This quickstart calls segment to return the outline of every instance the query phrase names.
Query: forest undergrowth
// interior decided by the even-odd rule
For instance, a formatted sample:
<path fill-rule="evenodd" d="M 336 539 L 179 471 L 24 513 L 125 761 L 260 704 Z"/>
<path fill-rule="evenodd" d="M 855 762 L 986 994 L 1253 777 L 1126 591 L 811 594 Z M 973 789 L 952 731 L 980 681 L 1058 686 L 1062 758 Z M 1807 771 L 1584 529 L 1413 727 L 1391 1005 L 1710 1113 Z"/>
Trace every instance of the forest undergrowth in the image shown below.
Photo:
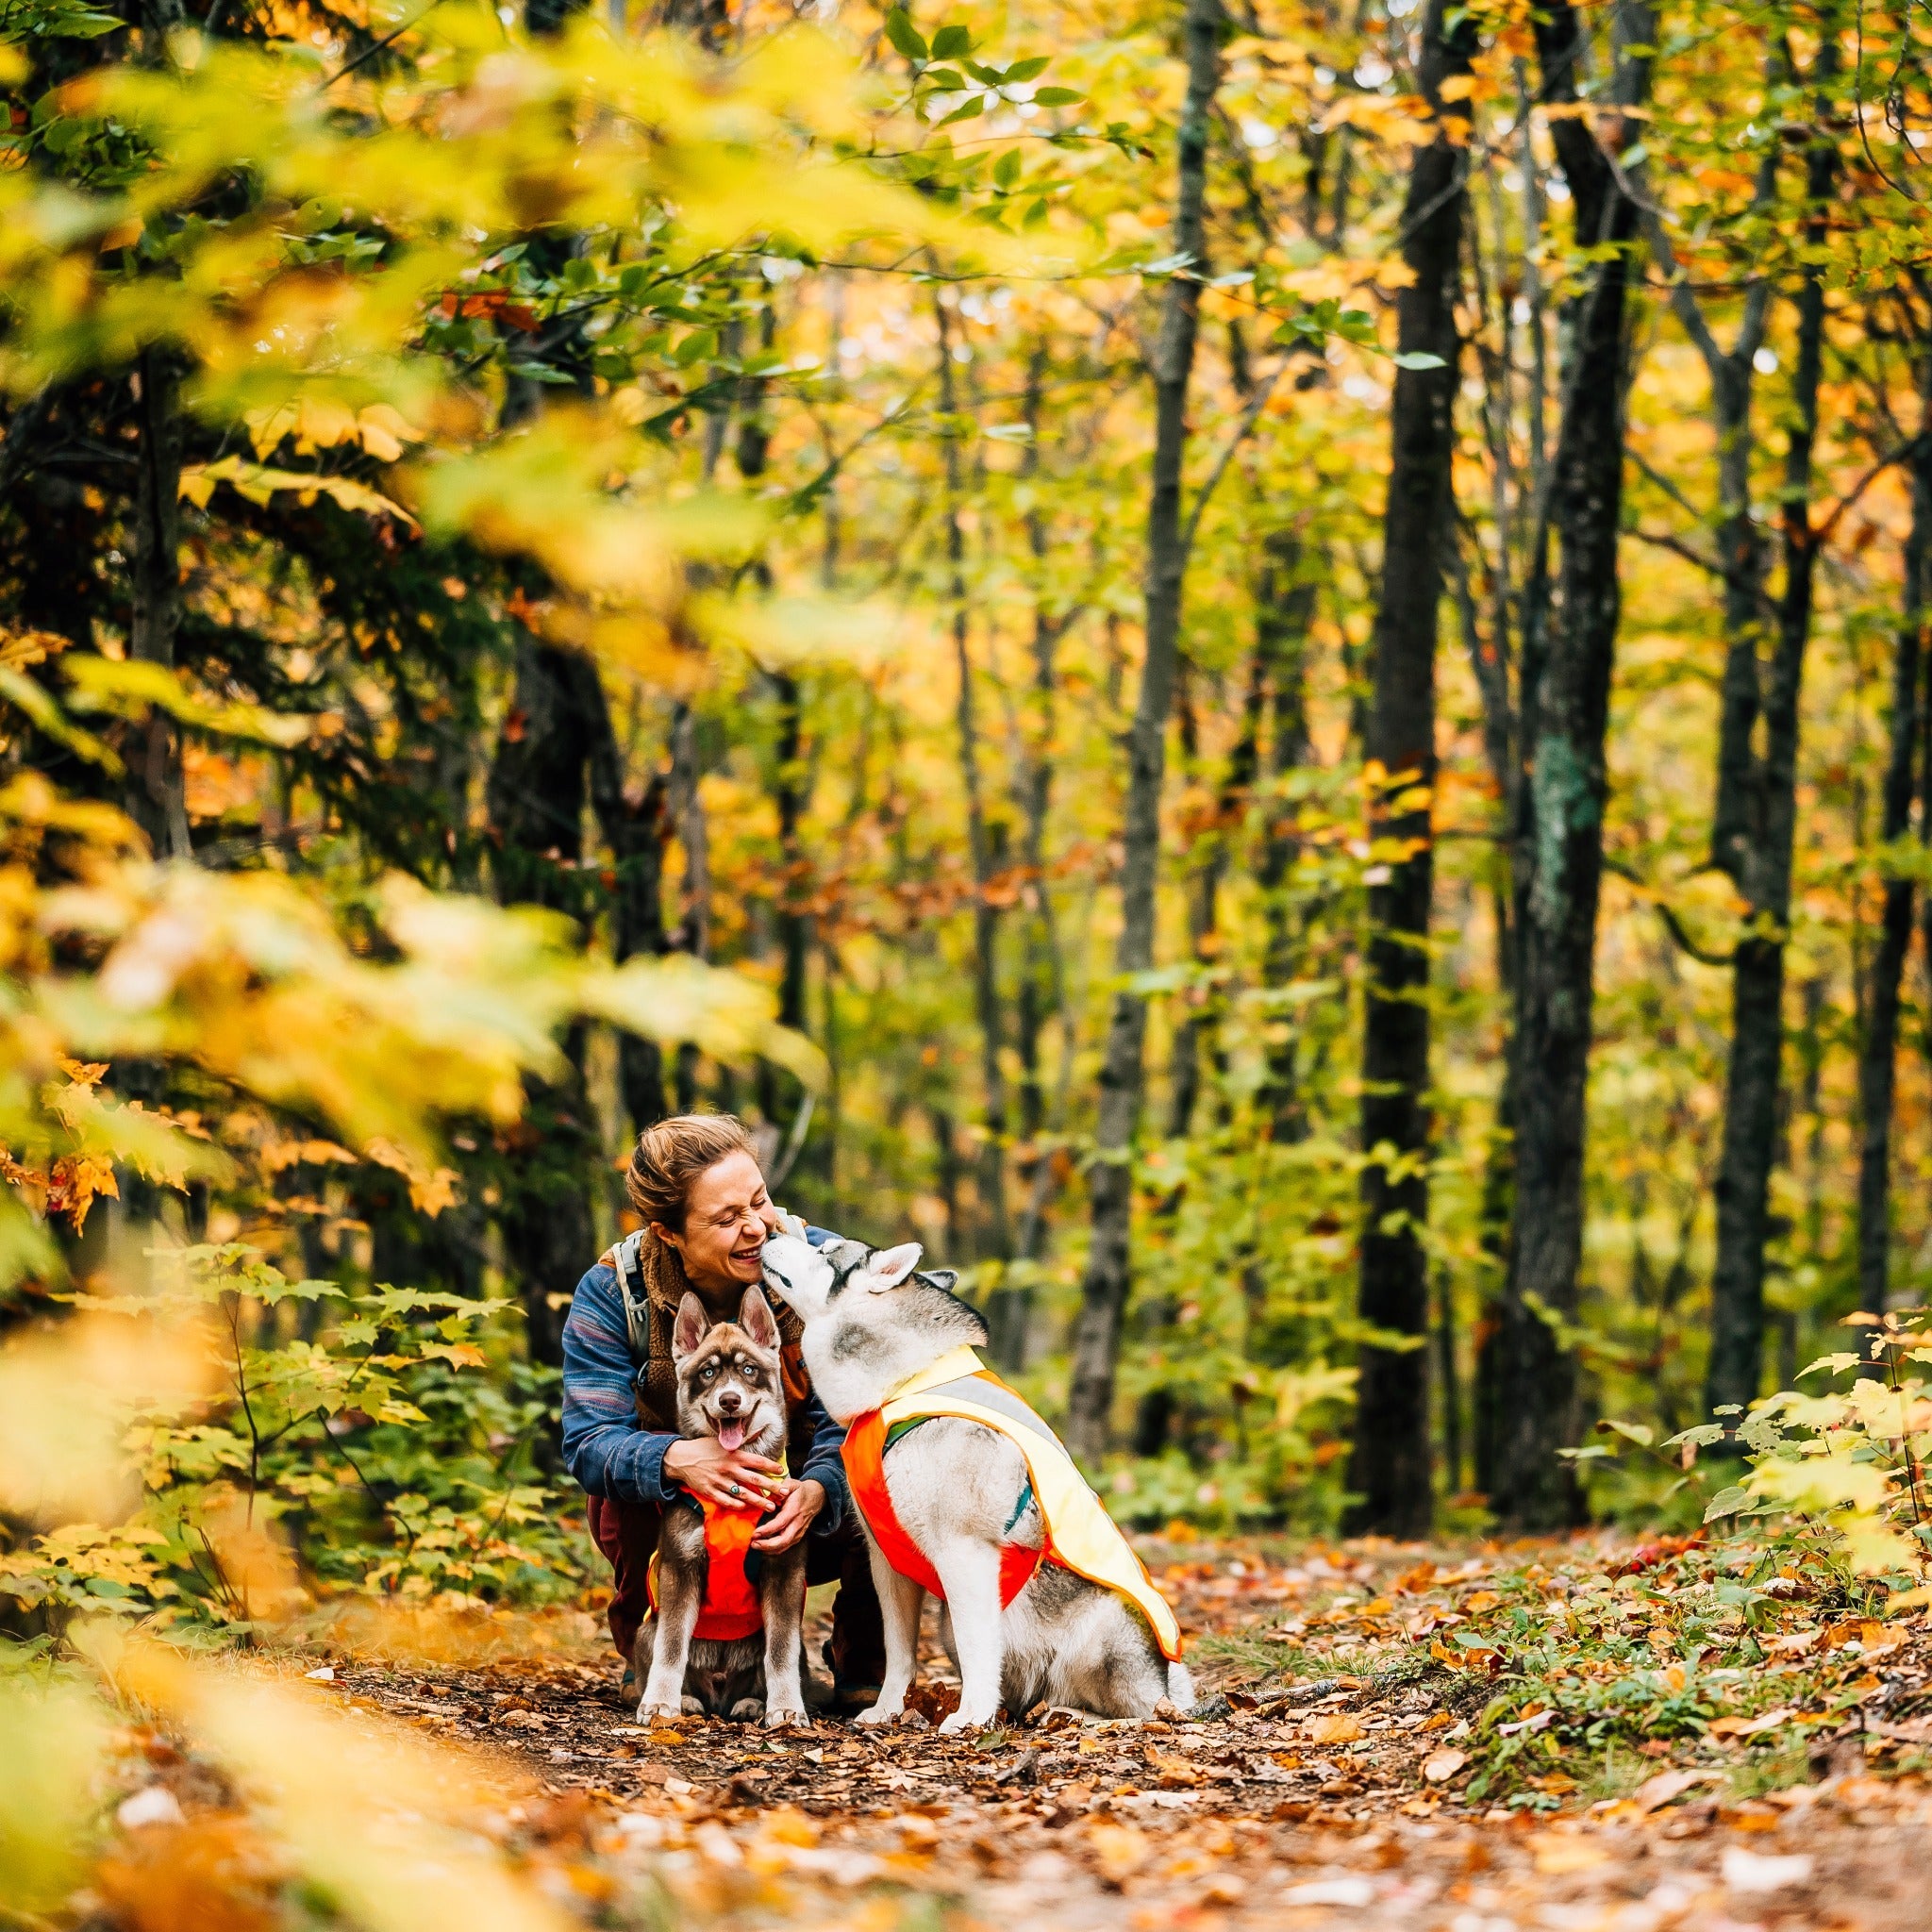
<path fill-rule="evenodd" d="M 921 1683 L 907 1719 L 879 1732 L 830 1721 L 774 1734 L 716 1719 L 641 1727 L 621 1696 L 595 1599 L 525 1614 L 387 1613 L 367 1605 L 311 1611 L 245 1650 L 189 1664 L 80 1636 L 81 1665 L 12 1657 L 5 1692 L 15 1712 L 93 1709 L 92 1757 L 56 1840 L 57 1778 L 47 1785 L 48 1856 L 71 1861 L 24 1923 L 125 1924 L 143 1932 L 266 1932 L 357 1916 L 394 1925 L 460 1883 L 468 1918 L 506 1929 L 566 1924 L 916 1927 L 1382 1924 L 1449 1928 L 1823 1924 L 1880 1928 L 1924 1924 L 1932 1886 L 1913 1847 L 1932 1818 L 1932 1622 L 1766 1540 L 1697 1536 L 1458 1546 L 1144 1541 L 1142 1552 L 1181 1609 L 1204 1701 L 1191 1718 L 1121 1724 L 1043 1708 L 971 1737 L 936 1731 L 957 1694 L 928 1618 Z M 280 1748 L 241 1747 L 272 1724 Z"/>

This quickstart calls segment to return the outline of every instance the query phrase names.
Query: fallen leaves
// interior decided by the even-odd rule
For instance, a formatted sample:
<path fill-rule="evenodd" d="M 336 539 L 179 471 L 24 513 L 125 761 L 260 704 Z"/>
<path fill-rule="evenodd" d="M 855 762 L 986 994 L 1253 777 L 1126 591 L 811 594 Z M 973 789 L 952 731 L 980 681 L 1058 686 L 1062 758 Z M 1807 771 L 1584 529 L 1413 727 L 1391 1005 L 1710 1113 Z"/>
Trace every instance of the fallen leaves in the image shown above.
<path fill-rule="evenodd" d="M 1305 1725 L 1305 1734 L 1311 1742 L 1324 1746 L 1358 1741 L 1367 1735 L 1359 1720 L 1345 1713 L 1324 1713 L 1309 1719 Z"/>
<path fill-rule="evenodd" d="M 1536 1870 L 1544 1875 L 1563 1875 L 1590 1870 L 1607 1861 L 1609 1854 L 1602 1844 L 1591 1839 L 1573 1832 L 1545 1832 L 1532 1840 L 1532 1856 Z"/>
<path fill-rule="evenodd" d="M 1774 1856 L 1757 1854 L 1740 1846 L 1729 1846 L 1724 1849 L 1721 1868 L 1723 1878 L 1727 1890 L 1747 1894 L 1766 1894 L 1806 1883 L 1812 1875 L 1815 1860 L 1808 1855 Z"/>
<path fill-rule="evenodd" d="M 1791 1722 L 1797 1714 L 1788 1707 L 1780 1707 L 1750 1718 L 1724 1716 L 1714 1720 L 1709 1726 L 1710 1734 L 1719 1738 L 1744 1739 L 1759 1736 L 1775 1730 Z"/>
<path fill-rule="evenodd" d="M 1141 1868 L 1152 1855 L 1146 1835 L 1133 1826 L 1102 1823 L 1092 1826 L 1087 1836 L 1103 1879 L 1116 1887 Z"/>
<path fill-rule="evenodd" d="M 1146 1762 L 1158 1773 L 1160 1789 L 1170 1790 L 1198 1787 L 1205 1782 L 1205 1773 L 1186 1757 L 1150 1745 L 1145 1752 Z"/>
<path fill-rule="evenodd" d="M 1672 1770 L 1657 1774 L 1643 1783 L 1632 1795 L 1632 1801 L 1644 1813 L 1653 1812 L 1670 1804 L 1692 1789 L 1718 1780 L 1720 1774 L 1707 1770 Z"/>
<path fill-rule="evenodd" d="M 1469 1763 L 1468 1754 L 1452 1747 L 1445 1746 L 1438 1749 L 1425 1759 L 1423 1766 L 1423 1775 L 1431 1784 L 1443 1784 L 1452 1778 Z"/>

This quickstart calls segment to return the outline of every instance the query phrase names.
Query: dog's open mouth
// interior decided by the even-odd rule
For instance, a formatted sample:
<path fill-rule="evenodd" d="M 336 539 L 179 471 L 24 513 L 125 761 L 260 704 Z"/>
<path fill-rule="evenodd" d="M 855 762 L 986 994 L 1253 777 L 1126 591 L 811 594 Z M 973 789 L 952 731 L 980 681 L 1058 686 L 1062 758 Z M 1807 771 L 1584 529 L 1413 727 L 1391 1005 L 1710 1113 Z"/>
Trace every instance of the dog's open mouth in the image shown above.
<path fill-rule="evenodd" d="M 717 1433 L 717 1439 L 721 1446 L 728 1452 L 737 1450 L 742 1445 L 747 1430 L 746 1420 L 741 1417 L 734 1417 L 721 1421 Z"/>

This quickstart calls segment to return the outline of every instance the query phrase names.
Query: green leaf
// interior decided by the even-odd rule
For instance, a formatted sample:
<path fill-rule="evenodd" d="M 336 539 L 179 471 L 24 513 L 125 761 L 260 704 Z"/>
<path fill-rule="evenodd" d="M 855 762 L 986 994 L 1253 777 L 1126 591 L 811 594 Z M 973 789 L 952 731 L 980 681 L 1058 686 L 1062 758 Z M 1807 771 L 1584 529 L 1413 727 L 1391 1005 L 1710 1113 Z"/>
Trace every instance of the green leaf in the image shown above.
<path fill-rule="evenodd" d="M 1035 104 L 1043 107 L 1056 107 L 1073 105 L 1083 101 L 1088 97 L 1078 92 L 1059 85 L 1038 90 L 1032 97 Z"/>
<path fill-rule="evenodd" d="M 1022 83 L 1034 78 L 1045 70 L 1050 63 L 1049 57 L 1027 57 L 1007 67 L 1005 77 L 1007 84 Z"/>
<path fill-rule="evenodd" d="M 1741 1485 L 1732 1485 L 1721 1491 L 1709 1501 L 1702 1520 L 1707 1524 L 1719 1518 L 1737 1514 L 1747 1507 L 1754 1499 L 1750 1491 Z"/>
<path fill-rule="evenodd" d="M 922 76 L 922 85 L 936 92 L 964 92 L 969 84 L 961 75 L 952 68 L 928 68 Z"/>
<path fill-rule="evenodd" d="M 1616 1433 L 1641 1447 L 1650 1448 L 1655 1441 L 1655 1431 L 1647 1425 L 1608 1420 L 1598 1424 L 1600 1429 Z"/>
<path fill-rule="evenodd" d="M 1679 1447 L 1688 1442 L 1699 1447 L 1709 1446 L 1724 1440 L 1728 1432 L 1720 1424 L 1700 1424 L 1682 1431 L 1665 1440 L 1661 1446 L 1666 1449 Z"/>
<path fill-rule="evenodd" d="M 934 37 L 931 48 L 932 58 L 937 60 L 945 60 L 959 58 L 969 52 L 973 44 L 972 33 L 967 26 L 956 23 L 942 26 Z"/>
<path fill-rule="evenodd" d="M 1425 352 L 1399 352 L 1391 358 L 1397 368 L 1409 371 L 1424 371 L 1447 367 L 1443 358 Z"/>
<path fill-rule="evenodd" d="M 902 8 L 894 8 L 886 14 L 885 32 L 896 50 L 910 62 L 923 65 L 929 57 L 927 43 L 912 25 L 908 14 Z"/>
<path fill-rule="evenodd" d="M 942 127 L 963 120 L 976 117 L 983 113 L 985 106 L 985 95 L 976 94 L 941 120 L 936 125 Z"/>
<path fill-rule="evenodd" d="M 1021 171 L 1022 158 L 1019 149 L 1008 149 L 997 159 L 992 169 L 993 179 L 1000 188 L 1009 190 L 1018 178 Z"/>

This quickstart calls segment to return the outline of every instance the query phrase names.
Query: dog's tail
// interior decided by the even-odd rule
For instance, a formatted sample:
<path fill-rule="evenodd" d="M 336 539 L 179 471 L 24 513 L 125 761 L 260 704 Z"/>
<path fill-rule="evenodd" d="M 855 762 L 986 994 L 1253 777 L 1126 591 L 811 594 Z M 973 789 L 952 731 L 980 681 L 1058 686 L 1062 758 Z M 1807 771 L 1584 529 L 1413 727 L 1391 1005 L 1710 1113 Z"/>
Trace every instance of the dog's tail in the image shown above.
<path fill-rule="evenodd" d="M 1191 1674 L 1183 1663 L 1174 1660 L 1167 1665 L 1167 1695 L 1175 1709 L 1184 1715 L 1192 1711 L 1196 1707 L 1197 1698 Z"/>

